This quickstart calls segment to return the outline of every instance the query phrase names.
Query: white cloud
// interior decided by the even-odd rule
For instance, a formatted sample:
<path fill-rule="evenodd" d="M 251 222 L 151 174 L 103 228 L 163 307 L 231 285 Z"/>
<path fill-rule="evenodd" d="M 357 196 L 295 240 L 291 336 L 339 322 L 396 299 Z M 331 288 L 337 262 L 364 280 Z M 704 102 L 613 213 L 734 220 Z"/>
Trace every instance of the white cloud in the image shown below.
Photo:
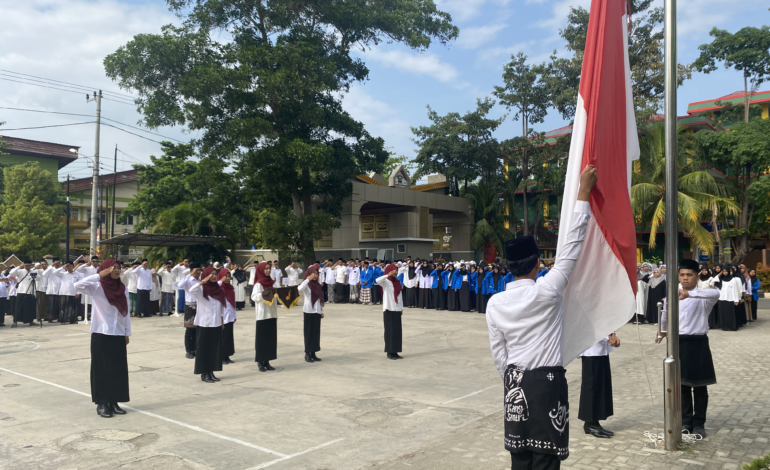
<path fill-rule="evenodd" d="M 445 11 L 451 14 L 453 21 L 463 21 L 475 17 L 481 13 L 481 8 L 487 0 L 437 0 L 436 3 L 439 10 Z M 505 3 L 506 3 L 511 0 L 506 0 Z"/>
<path fill-rule="evenodd" d="M 163 5 L 125 4 L 113 0 L 81 1 L 28 0 L 23 2 L 0 2 L 0 17 L 5 20 L 0 33 L 0 69 L 84 85 L 90 90 L 97 89 L 120 91 L 119 87 L 104 75 L 103 59 L 138 33 L 158 33 L 162 25 L 179 21 Z M 6 121 L 0 133 L 16 137 L 81 146 L 81 152 L 87 155 L 94 154 L 94 124 L 67 127 L 17 131 L 3 131 L 8 129 L 88 121 L 94 118 L 15 111 L 0 109 L 0 121 Z M 86 103 L 86 90 L 73 93 L 0 80 L 0 106 L 94 115 L 95 103 Z M 109 171 L 112 171 L 112 150 L 117 142 L 121 149 L 145 162 L 149 162 L 148 154 L 160 155 L 158 144 L 103 126 L 101 130 L 101 155 L 109 161 Z M 102 104 L 102 115 L 134 126 L 141 117 L 133 106 L 105 100 Z M 64 168 L 60 174 L 71 172 L 76 179 L 88 175 L 85 163 L 79 161 Z M 177 129 L 165 128 L 158 132 L 185 141 L 191 137 Z M 118 171 L 130 169 L 130 163 L 119 162 Z M 167 140 L 160 137 L 128 129 L 156 140 Z M 31 76 L 20 81 L 30 81 Z M 126 158 L 119 154 L 119 160 Z"/>
<path fill-rule="evenodd" d="M 529 41 L 515 44 L 510 46 L 489 48 L 478 52 L 477 63 L 497 66 L 508 62 L 511 56 L 521 52 L 528 56 L 529 63 L 536 63 L 544 61 L 549 57 L 550 53 L 541 53 L 533 54 L 531 51 L 536 43 L 535 39 Z"/>
<path fill-rule="evenodd" d="M 397 50 L 385 51 L 379 48 L 375 48 L 365 52 L 366 58 L 377 61 L 387 66 L 418 75 L 424 75 L 432 77 L 446 83 L 455 81 L 458 75 L 457 69 L 450 64 L 442 62 L 437 55 L 426 53 L 413 54 L 405 51 Z"/>
<path fill-rule="evenodd" d="M 386 146 L 392 147 L 397 154 L 402 154 L 412 158 L 414 154 L 414 145 L 410 140 L 412 136 L 409 123 L 402 117 L 400 112 L 392 107 L 387 103 L 375 99 L 362 90 L 362 86 L 353 86 L 350 91 L 343 99 L 343 107 L 353 118 L 364 123 L 367 130 L 372 136 L 381 137 L 385 140 Z"/>
<path fill-rule="evenodd" d="M 482 26 L 462 28 L 457 43 L 458 47 L 465 49 L 475 49 L 486 43 L 495 39 L 499 33 L 505 29 L 508 25 L 503 23 L 494 23 Z"/>
<path fill-rule="evenodd" d="M 567 18 L 571 7 L 577 8 L 582 7 L 588 10 L 590 9 L 591 0 L 563 0 L 554 4 L 551 9 L 552 9 L 553 17 L 539 21 L 537 25 L 543 28 L 556 32 L 567 24 Z"/>

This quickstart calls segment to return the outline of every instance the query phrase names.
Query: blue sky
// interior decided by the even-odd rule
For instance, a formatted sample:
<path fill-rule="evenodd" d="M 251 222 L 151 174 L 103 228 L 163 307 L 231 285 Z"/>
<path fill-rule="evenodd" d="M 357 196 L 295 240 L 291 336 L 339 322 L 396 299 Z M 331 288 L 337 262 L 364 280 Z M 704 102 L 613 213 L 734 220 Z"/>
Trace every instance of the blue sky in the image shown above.
<path fill-rule="evenodd" d="M 460 30 L 460 39 L 446 47 L 436 44 L 422 54 L 400 45 L 386 44 L 361 54 L 370 69 L 369 81 L 355 86 L 343 101 L 345 108 L 398 153 L 413 158 L 415 149 L 409 127 L 428 124 L 426 104 L 443 114 L 454 111 L 462 113 L 474 109 L 476 99 L 490 96 L 494 86 L 501 83 L 502 68 L 512 54 L 523 52 L 536 62 L 545 61 L 553 50 L 566 54 L 557 30 L 564 26 L 570 6 L 590 7 L 590 0 L 440 0 L 439 8 L 450 13 Z M 105 77 L 102 62 L 104 57 L 138 33 L 157 33 L 161 25 L 178 21 L 160 0 L 125 1 L 107 0 L 86 1 L 28 0 L 24 2 L 0 1 L 0 15 L 5 21 L 0 34 L 0 69 L 116 91 L 118 87 Z M 733 32 L 748 25 L 770 24 L 767 0 L 678 0 L 679 62 L 692 62 L 698 54 L 697 46 L 709 40 L 708 32 L 715 26 Z M 86 103 L 84 94 L 64 92 L 0 79 L 0 106 L 86 114 L 93 114 L 95 105 Z M 742 78 L 739 72 L 720 70 L 709 75 L 696 74 L 679 89 L 678 111 L 683 115 L 689 102 L 719 97 L 742 88 Z M 159 144 L 109 128 L 102 128 L 101 154 L 111 156 L 116 143 L 127 155 L 119 154 L 119 171 L 129 169 L 132 162 L 149 162 L 148 155 L 158 154 Z M 49 129 L 0 132 L 12 136 L 81 146 L 83 154 L 94 155 L 93 124 Z M 5 129 L 78 122 L 89 118 L 35 113 L 0 109 L 0 121 L 6 121 Z M 104 101 L 103 113 L 106 117 L 133 125 L 141 118 L 130 105 Z M 67 166 L 60 176 L 86 177 L 91 172 L 84 160 Z M 553 109 L 544 122 L 533 126 L 537 131 L 547 131 L 566 124 Z M 520 134 L 520 125 L 509 118 L 497 133 L 498 138 L 504 139 Z M 183 140 L 191 138 L 182 128 L 158 129 L 161 134 Z M 497 117 L 507 111 L 498 105 L 493 111 Z M 158 136 L 141 133 L 154 140 L 163 140 Z M 7 72 L 0 72 L 0 78 L 10 78 Z"/>

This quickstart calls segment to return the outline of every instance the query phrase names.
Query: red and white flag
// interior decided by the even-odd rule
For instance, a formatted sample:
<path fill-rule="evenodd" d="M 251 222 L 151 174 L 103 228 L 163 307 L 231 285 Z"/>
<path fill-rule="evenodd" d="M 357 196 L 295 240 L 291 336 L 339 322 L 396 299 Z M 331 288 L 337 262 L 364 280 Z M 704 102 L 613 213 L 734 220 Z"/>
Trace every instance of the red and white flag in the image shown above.
<path fill-rule="evenodd" d="M 589 164 L 597 168 L 599 179 L 590 199 L 592 217 L 588 223 L 583 250 L 569 281 L 564 297 L 563 356 L 565 365 L 591 346 L 626 323 L 635 312 L 636 277 L 636 237 L 630 195 L 632 161 L 639 158 L 639 146 L 633 104 L 628 53 L 629 14 L 626 0 L 592 0 L 580 85 L 568 163 L 557 251 L 557 256 L 566 239 L 577 197 L 581 170 Z"/>

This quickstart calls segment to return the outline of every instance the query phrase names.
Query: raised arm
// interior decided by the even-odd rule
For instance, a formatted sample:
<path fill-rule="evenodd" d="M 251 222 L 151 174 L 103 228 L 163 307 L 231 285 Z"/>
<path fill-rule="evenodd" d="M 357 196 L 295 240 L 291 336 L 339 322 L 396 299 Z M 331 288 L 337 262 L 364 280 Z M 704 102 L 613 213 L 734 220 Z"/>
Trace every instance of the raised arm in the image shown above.
<path fill-rule="evenodd" d="M 93 296 L 100 285 L 100 281 L 101 277 L 100 274 L 96 274 L 87 276 L 75 282 L 74 286 L 78 293 L 84 294 L 89 296 Z"/>

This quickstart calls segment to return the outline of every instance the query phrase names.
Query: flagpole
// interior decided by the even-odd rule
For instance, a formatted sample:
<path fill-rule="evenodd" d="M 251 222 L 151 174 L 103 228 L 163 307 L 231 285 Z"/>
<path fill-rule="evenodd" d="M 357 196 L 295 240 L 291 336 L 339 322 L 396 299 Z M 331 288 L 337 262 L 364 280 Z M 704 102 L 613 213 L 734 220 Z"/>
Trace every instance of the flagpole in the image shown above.
<path fill-rule="evenodd" d="M 665 119 L 666 179 L 665 260 L 670 272 L 678 274 L 678 199 L 677 176 L 677 91 L 676 26 L 676 0 L 665 0 L 665 88 L 664 109 Z M 664 412 L 665 450 L 676 451 L 682 441 L 681 367 L 679 355 L 679 315 L 677 274 L 667 285 L 667 356 L 664 361 Z"/>

